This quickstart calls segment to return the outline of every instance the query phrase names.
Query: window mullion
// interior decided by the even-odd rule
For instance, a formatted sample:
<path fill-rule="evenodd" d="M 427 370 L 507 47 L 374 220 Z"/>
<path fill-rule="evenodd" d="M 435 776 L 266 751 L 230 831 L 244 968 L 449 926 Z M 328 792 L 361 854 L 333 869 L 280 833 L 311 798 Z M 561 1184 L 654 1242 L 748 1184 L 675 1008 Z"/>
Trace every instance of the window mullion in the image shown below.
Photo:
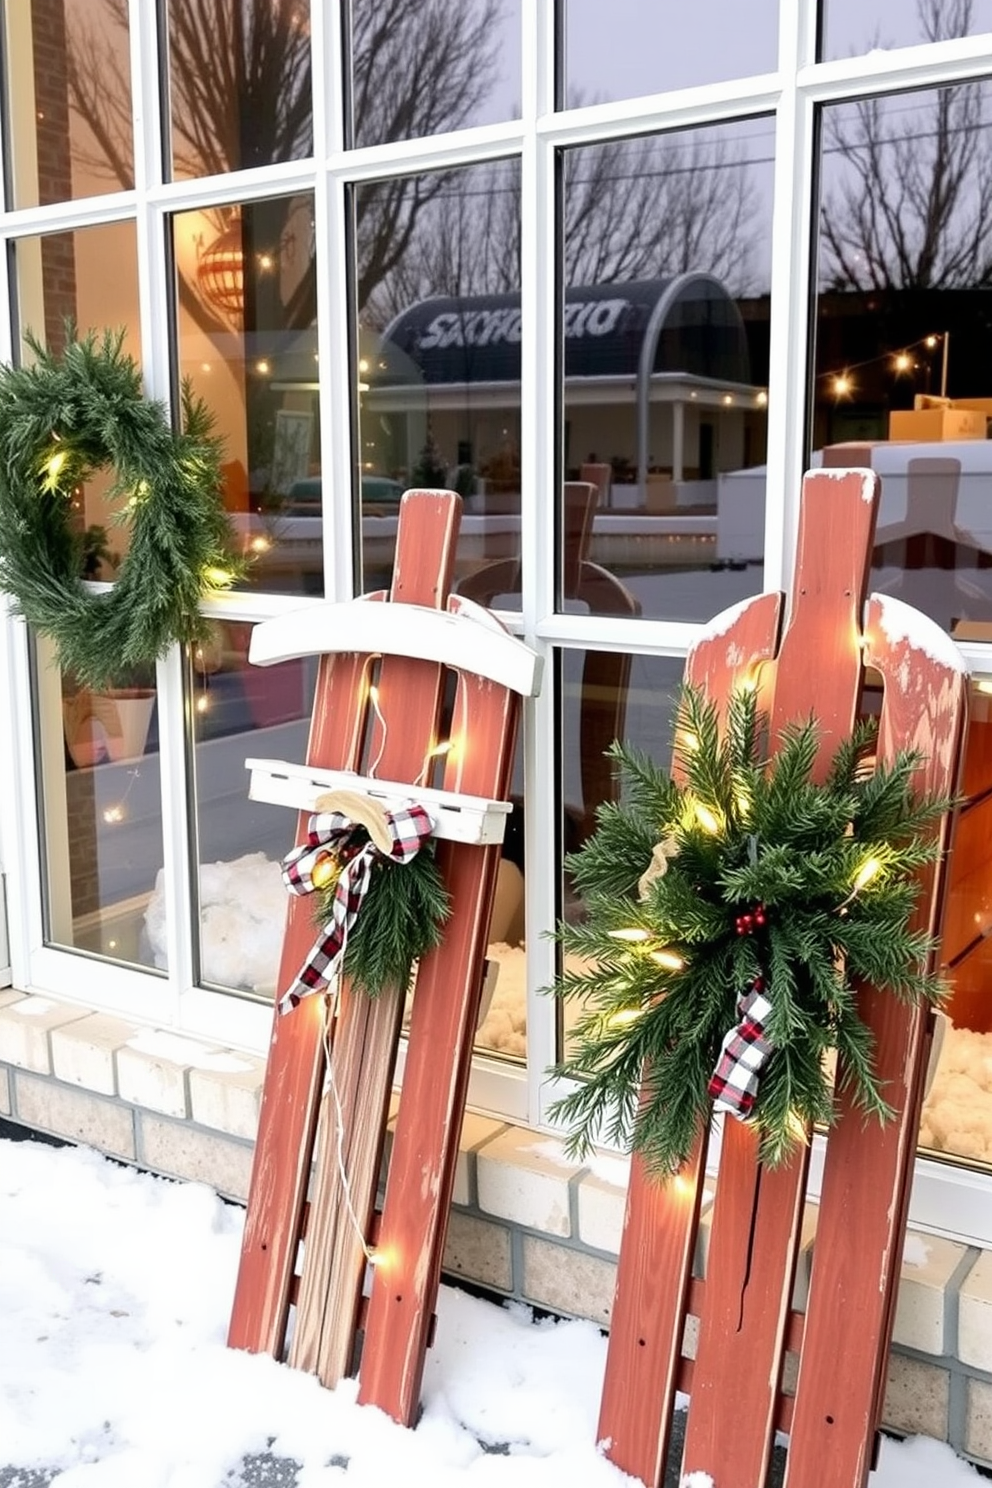
<path fill-rule="evenodd" d="M 765 520 L 765 589 L 784 589 L 790 575 L 797 534 L 801 475 L 806 458 L 805 436 L 812 218 L 810 195 L 815 144 L 813 105 L 797 86 L 795 77 L 814 43 L 812 18 L 807 9 L 784 0 L 780 17 L 780 64 L 782 91 L 777 110 L 772 222 L 771 282 L 775 287 L 770 310 L 768 433 Z"/>

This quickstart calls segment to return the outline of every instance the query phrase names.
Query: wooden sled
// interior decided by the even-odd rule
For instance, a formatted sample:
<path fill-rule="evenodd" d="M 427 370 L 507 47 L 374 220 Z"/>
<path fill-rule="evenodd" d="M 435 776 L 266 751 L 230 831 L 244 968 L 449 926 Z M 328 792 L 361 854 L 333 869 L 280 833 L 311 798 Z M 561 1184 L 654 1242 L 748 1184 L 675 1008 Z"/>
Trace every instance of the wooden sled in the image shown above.
<path fill-rule="evenodd" d="M 882 1399 L 933 1015 L 865 987 L 861 1012 L 876 1038 L 876 1066 L 898 1118 L 881 1128 L 843 1105 L 827 1140 L 806 1313 L 792 1307 L 810 1148 L 772 1172 L 757 1165 L 755 1131 L 731 1119 L 724 1123 L 704 1279 L 693 1275 L 708 1135 L 703 1132 L 683 1173 L 666 1184 L 649 1179 L 636 1156 L 632 1163 L 599 1427 L 608 1456 L 624 1471 L 652 1486 L 664 1479 L 676 1389 L 690 1394 L 681 1472 L 709 1474 L 714 1488 L 763 1488 L 777 1429 L 789 1434 L 784 1488 L 862 1488 L 869 1473 Z M 878 477 L 864 470 L 823 470 L 805 477 L 792 602 L 765 593 L 718 617 L 689 655 L 685 675 L 722 707 L 736 683 L 756 681 L 774 730 L 814 713 L 822 729 L 821 773 L 863 709 L 866 668 L 882 680 L 879 756 L 888 760 L 903 746 L 923 751 L 918 789 L 950 794 L 955 787 L 966 717 L 966 677 L 960 657 L 942 630 L 900 602 L 875 594 L 864 608 L 879 493 Z M 937 929 L 945 886 L 942 862 L 926 874 L 917 922 Z M 688 1317 L 699 1320 L 694 1360 L 682 1354 Z M 783 1385 L 787 1355 L 795 1388 Z"/>
<path fill-rule="evenodd" d="M 317 604 L 255 627 L 249 659 L 263 665 L 310 653 L 320 657 L 306 766 L 253 760 L 253 795 L 308 810 L 328 786 L 420 800 L 436 816 L 437 856 L 453 906 L 441 946 L 422 960 L 416 978 L 403 1083 L 381 1216 L 374 1208 L 404 1002 L 402 991 L 372 1000 L 342 983 L 336 1019 L 325 1028 L 326 996 L 308 996 L 291 1013 L 274 1017 L 229 1345 L 273 1354 L 333 1385 L 359 1363 L 359 1398 L 408 1425 L 415 1417 L 434 1308 L 481 990 L 521 697 L 539 689 L 539 659 L 482 608 L 449 593 L 461 511 L 461 498 L 449 491 L 413 491 L 402 497 L 392 590 L 343 605 Z M 290 987 L 314 939 L 311 900 L 290 899 L 277 995 Z M 370 1294 L 365 1302 L 366 1256 L 359 1232 L 376 1247 Z M 306 815 L 300 815 L 297 842 L 306 840 Z"/>

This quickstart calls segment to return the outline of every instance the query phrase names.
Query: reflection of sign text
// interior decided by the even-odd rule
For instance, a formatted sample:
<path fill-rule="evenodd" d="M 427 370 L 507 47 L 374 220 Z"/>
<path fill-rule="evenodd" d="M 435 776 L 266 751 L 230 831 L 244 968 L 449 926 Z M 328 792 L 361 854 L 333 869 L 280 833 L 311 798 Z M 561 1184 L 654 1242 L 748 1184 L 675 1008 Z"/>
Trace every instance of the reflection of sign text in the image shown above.
<path fill-rule="evenodd" d="M 521 310 L 518 306 L 490 310 L 458 311 L 443 311 L 432 319 L 418 340 L 420 350 L 441 349 L 451 347 L 481 347 L 504 343 L 519 343 L 521 338 Z M 564 310 L 564 333 L 566 340 L 589 336 L 600 337 L 612 333 L 630 302 L 623 298 L 568 303 Z"/>

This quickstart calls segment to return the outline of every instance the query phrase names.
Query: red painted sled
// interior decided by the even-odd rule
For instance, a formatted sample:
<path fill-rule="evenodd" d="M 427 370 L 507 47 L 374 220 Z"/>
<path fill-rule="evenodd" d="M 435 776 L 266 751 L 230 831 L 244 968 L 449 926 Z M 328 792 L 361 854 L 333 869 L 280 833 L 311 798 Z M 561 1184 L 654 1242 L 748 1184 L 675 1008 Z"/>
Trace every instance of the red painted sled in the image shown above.
<path fill-rule="evenodd" d="M 437 857 L 453 907 L 441 945 L 419 963 L 403 1081 L 381 1214 L 376 1212 L 376 1194 L 404 1003 L 402 990 L 372 1000 L 342 983 L 336 1018 L 329 1022 L 325 995 L 308 996 L 291 1012 L 274 1018 L 229 1345 L 272 1353 L 332 1384 L 358 1367 L 360 1398 L 408 1425 L 415 1418 L 434 1309 L 479 1003 L 521 697 L 539 687 L 539 659 L 478 605 L 449 593 L 462 504 L 455 493 L 414 491 L 403 497 L 391 591 L 342 605 L 316 605 L 262 624 L 253 633 L 251 660 L 266 664 L 306 654 L 321 655 L 306 767 L 253 760 L 253 796 L 309 808 L 321 791 L 337 785 L 388 798 L 385 782 L 437 810 Z M 309 902 L 298 898 L 290 900 L 277 994 L 290 988 L 315 938 Z M 374 1243 L 378 1264 L 367 1272 L 362 1236 Z M 297 842 L 305 842 L 307 819 L 300 815 Z"/>
<path fill-rule="evenodd" d="M 806 1313 L 792 1307 L 810 1148 L 806 1146 L 788 1166 L 770 1171 L 758 1166 L 754 1129 L 729 1119 L 724 1126 L 704 1279 L 692 1276 L 708 1142 L 704 1132 L 682 1175 L 666 1184 L 648 1178 L 636 1157 L 632 1164 L 599 1427 L 608 1455 L 620 1468 L 652 1486 L 664 1479 L 676 1388 L 690 1393 L 681 1472 L 708 1474 L 715 1488 L 763 1488 L 776 1430 L 789 1433 L 785 1488 L 864 1488 L 880 1415 L 933 1015 L 865 986 L 861 1012 L 876 1038 L 876 1067 L 897 1117 L 883 1128 L 844 1106 L 827 1140 Z M 814 713 L 822 729 L 821 773 L 865 706 L 865 679 L 882 688 L 878 754 L 885 760 L 906 746 L 923 752 L 918 789 L 947 794 L 955 789 L 966 719 L 966 675 L 957 651 L 940 628 L 897 600 L 874 594 L 864 606 L 878 501 L 878 477 L 864 470 L 823 470 L 805 476 L 792 602 L 779 594 L 764 594 L 719 617 L 689 655 L 685 677 L 722 706 L 736 683 L 755 680 L 774 730 Z M 939 925 L 945 882 L 942 862 L 927 873 L 916 921 L 934 932 Z M 694 1360 L 682 1354 L 687 1316 L 699 1319 Z M 787 1355 L 795 1383 L 784 1388 Z"/>

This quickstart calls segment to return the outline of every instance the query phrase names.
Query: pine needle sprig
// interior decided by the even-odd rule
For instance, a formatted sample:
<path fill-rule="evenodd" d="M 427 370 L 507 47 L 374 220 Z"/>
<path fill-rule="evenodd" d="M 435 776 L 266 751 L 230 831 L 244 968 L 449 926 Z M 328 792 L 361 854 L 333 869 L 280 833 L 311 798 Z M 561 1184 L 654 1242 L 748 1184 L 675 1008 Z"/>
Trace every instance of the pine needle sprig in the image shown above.
<path fill-rule="evenodd" d="M 784 1162 L 813 1122 L 830 1124 L 836 1110 L 833 1078 L 824 1061 L 835 1056 L 839 1089 L 867 1117 L 886 1119 L 890 1112 L 874 1070 L 872 1035 L 859 1016 L 859 988 L 868 983 L 911 1003 L 939 1003 L 945 988 L 933 971 L 934 943 L 915 922 L 920 872 L 940 854 L 939 822 L 953 802 L 913 792 L 920 755 L 906 750 L 887 766 L 876 763 L 876 726 L 864 721 L 836 748 L 824 781 L 814 780 L 821 735 L 812 716 L 783 728 L 772 753 L 754 692 L 741 689 L 729 701 L 722 729 L 714 706 L 699 692 L 686 686 L 678 699 L 674 732 L 674 777 L 621 742 L 610 749 L 621 778 L 621 799 L 600 810 L 596 832 L 568 864 L 587 911 L 583 923 L 559 925 L 556 936 L 566 960 L 553 992 L 583 1007 L 554 1073 L 574 1083 L 552 1109 L 570 1128 L 571 1151 L 580 1156 L 602 1135 L 638 1151 L 658 1174 L 678 1171 L 710 1111 L 709 1083 L 725 1037 L 737 1021 L 739 996 L 757 981 L 768 989 L 771 1056 L 763 1070 L 753 1115 L 763 1162 Z"/>
<path fill-rule="evenodd" d="M 433 842 L 427 842 L 407 864 L 376 858 L 365 899 L 348 935 L 343 970 L 356 987 L 374 999 L 387 990 L 405 990 L 410 982 L 414 963 L 441 943 L 444 924 L 450 915 L 450 899 L 435 858 Z M 334 885 L 318 891 L 314 919 L 321 927 L 330 919 L 334 896 Z"/>

